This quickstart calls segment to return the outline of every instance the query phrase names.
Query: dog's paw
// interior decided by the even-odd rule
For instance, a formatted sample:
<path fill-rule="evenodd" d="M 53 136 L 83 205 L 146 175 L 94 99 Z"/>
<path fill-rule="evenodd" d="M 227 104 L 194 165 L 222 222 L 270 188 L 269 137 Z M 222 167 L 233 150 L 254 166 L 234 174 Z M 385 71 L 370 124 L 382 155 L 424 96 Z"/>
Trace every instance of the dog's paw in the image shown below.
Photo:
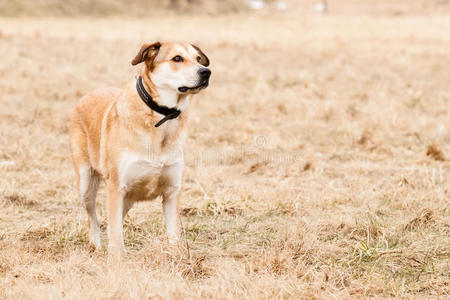
<path fill-rule="evenodd" d="M 101 243 L 100 232 L 95 230 L 91 230 L 89 236 L 89 242 L 90 246 L 98 250 L 102 249 L 101 248 Z"/>

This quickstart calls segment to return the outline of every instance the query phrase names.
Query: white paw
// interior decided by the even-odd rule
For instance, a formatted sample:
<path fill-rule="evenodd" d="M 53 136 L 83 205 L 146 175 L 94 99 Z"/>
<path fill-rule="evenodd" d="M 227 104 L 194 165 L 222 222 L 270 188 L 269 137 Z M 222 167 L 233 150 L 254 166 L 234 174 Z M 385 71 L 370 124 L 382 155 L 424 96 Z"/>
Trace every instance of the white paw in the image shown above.
<path fill-rule="evenodd" d="M 96 249 L 100 249 L 101 247 L 101 241 L 100 234 L 100 230 L 92 230 L 91 228 L 89 236 L 89 240 L 90 244 L 94 246 Z"/>

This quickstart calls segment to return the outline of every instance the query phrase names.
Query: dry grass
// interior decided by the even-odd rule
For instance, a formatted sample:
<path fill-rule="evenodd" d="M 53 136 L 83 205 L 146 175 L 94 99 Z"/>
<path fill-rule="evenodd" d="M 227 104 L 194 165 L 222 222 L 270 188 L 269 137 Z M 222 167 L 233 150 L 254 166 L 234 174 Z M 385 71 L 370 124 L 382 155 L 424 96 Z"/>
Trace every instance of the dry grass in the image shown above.
<path fill-rule="evenodd" d="M 0 173 L 0 298 L 20 299 L 93 298 L 105 299 L 246 298 L 254 299 L 371 298 L 448 298 L 450 269 L 450 160 L 432 153 L 450 153 L 450 68 L 450 20 L 448 15 L 431 17 L 419 16 L 376 17 L 351 15 L 345 17 L 234 15 L 215 17 L 157 17 L 139 20 L 107 19 L 0 19 Z M 175 250 L 167 247 L 159 201 L 134 206 L 125 224 L 128 256 L 120 274 L 107 268 L 105 251 L 94 252 L 88 246 L 86 216 L 77 198 L 74 176 L 68 154 L 67 121 L 75 102 L 83 94 L 99 86 L 122 85 L 137 73 L 129 64 L 141 41 L 156 39 L 187 40 L 200 44 L 211 57 L 213 71 L 212 86 L 193 101 L 190 111 L 191 128 L 186 151 L 187 165 L 182 196 L 182 214 L 189 249 Z M 100 212 L 104 220 L 104 191 L 99 194 Z"/>

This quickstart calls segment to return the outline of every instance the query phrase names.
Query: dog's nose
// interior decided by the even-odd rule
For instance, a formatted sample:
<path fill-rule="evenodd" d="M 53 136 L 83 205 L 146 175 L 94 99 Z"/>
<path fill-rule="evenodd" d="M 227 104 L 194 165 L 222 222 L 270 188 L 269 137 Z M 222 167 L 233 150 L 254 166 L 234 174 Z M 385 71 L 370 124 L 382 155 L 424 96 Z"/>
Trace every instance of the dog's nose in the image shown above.
<path fill-rule="evenodd" d="M 202 68 L 199 70 L 199 74 L 202 78 L 203 79 L 209 79 L 209 78 L 211 74 L 211 73 L 210 69 L 206 68 Z"/>

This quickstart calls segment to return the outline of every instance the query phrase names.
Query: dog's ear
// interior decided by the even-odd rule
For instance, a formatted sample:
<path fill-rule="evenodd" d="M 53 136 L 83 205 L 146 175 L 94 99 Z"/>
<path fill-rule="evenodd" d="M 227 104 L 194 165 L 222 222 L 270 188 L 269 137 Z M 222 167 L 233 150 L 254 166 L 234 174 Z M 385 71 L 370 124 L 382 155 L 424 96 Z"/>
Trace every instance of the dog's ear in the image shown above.
<path fill-rule="evenodd" d="M 206 67 L 209 66 L 210 62 L 208 57 L 204 54 L 200 48 L 194 45 L 191 46 L 196 49 L 198 52 L 201 59 L 200 59 L 199 63 Z"/>
<path fill-rule="evenodd" d="M 154 59 L 154 58 L 158 52 L 159 48 L 161 47 L 161 43 L 157 41 L 150 43 L 145 43 L 142 45 L 140 50 L 136 56 L 132 61 L 131 63 L 132 65 L 136 65 L 148 59 Z"/>

